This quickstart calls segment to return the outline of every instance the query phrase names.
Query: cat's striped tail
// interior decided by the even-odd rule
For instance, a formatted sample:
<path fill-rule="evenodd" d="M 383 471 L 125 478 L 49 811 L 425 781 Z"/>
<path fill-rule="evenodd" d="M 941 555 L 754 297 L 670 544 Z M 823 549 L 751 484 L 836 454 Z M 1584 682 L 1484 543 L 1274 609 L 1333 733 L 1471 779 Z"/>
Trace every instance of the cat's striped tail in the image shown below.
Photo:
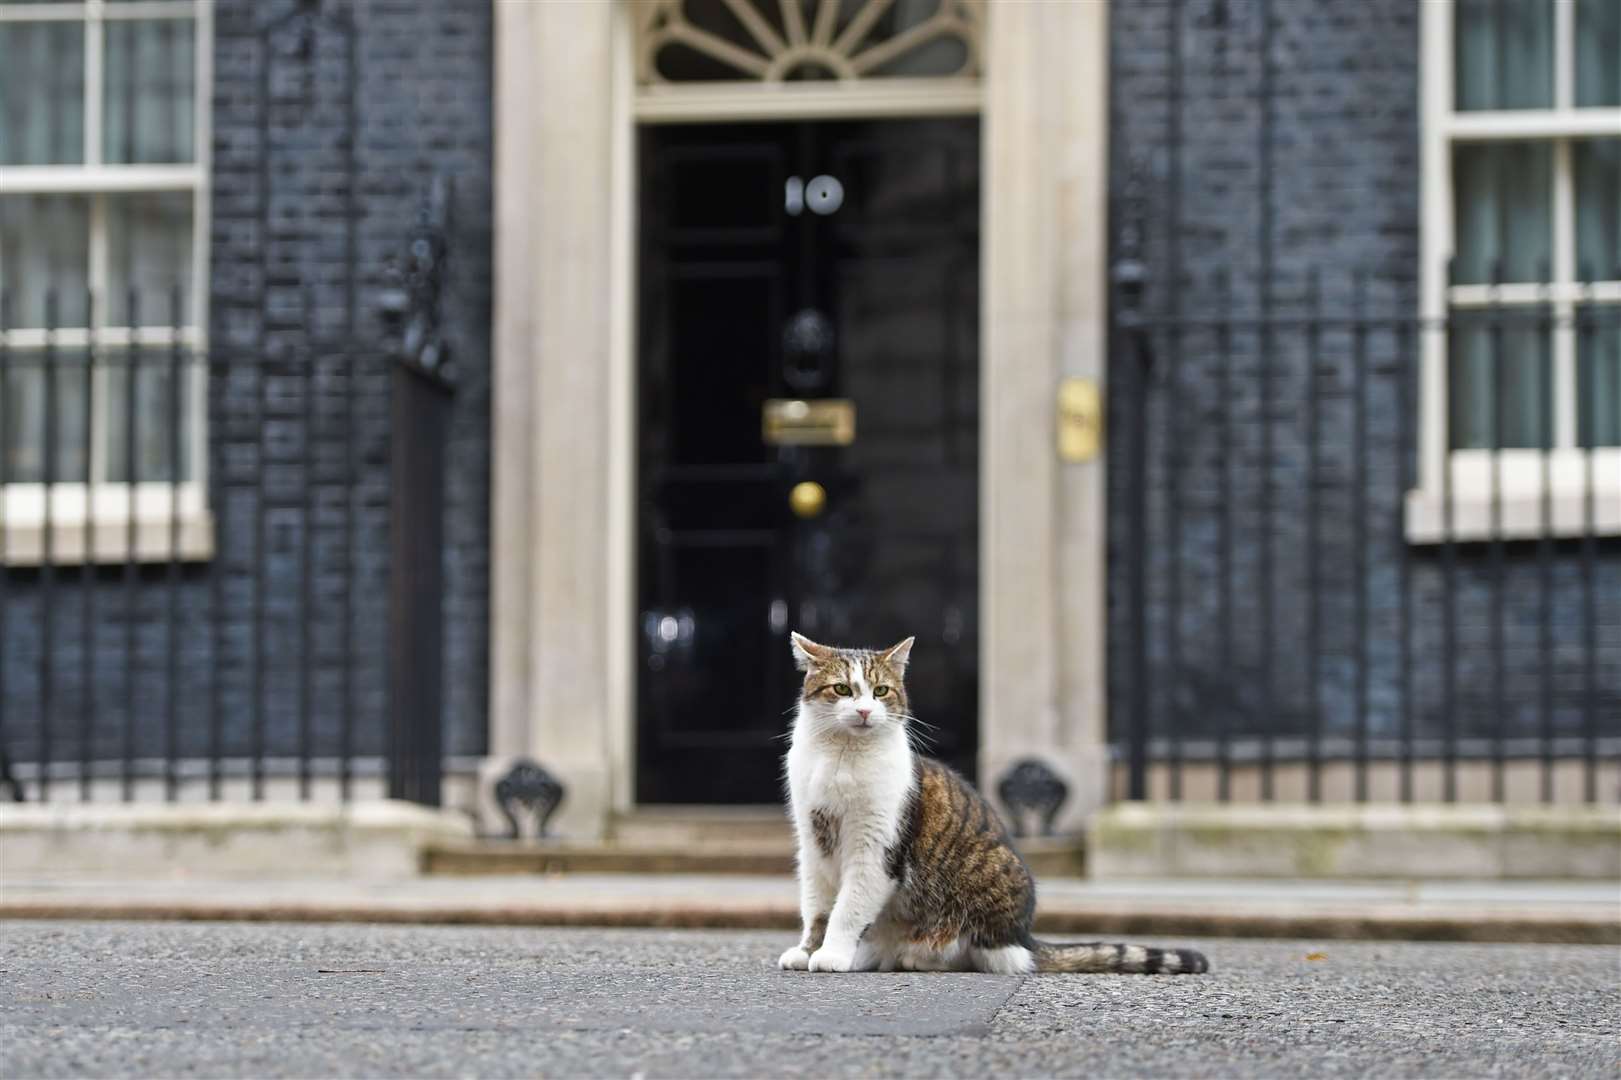
<path fill-rule="evenodd" d="M 1037 972 L 1068 973 L 1197 974 L 1208 972 L 1210 966 L 1203 954 L 1193 949 L 1179 948 L 1164 949 L 1113 943 L 1091 943 L 1059 944 L 1035 941 L 1032 949 Z"/>

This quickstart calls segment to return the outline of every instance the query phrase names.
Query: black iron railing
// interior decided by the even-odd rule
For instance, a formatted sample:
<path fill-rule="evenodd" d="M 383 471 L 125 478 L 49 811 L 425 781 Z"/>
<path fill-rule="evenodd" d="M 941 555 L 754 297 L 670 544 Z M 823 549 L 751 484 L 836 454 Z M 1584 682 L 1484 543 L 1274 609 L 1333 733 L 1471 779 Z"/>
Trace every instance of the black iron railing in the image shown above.
<path fill-rule="evenodd" d="M 1517 182 L 1495 161 L 1472 173 L 1492 195 L 1465 192 L 1458 163 L 1442 170 L 1461 182 L 1435 220 L 1413 149 L 1418 71 L 1401 49 L 1417 38 L 1416 7 L 1366 8 L 1336 62 L 1358 90 L 1341 108 L 1324 93 L 1302 110 L 1301 87 L 1323 88 L 1324 57 L 1277 46 L 1310 30 L 1326 5 L 1168 2 L 1118 6 L 1111 120 L 1113 299 L 1110 492 L 1110 721 L 1119 796 L 1179 799 L 1621 801 L 1621 473 L 1621 268 L 1601 242 L 1537 248 L 1540 218 L 1496 201 Z M 1584 187 L 1581 235 L 1599 239 L 1614 198 L 1613 173 Z M 1441 216 L 1453 215 L 1462 273 L 1449 279 L 1430 258 Z"/>
<path fill-rule="evenodd" d="M 154 319 L 150 293 L 119 298 L 108 310 L 94 297 L 0 297 L 0 786 L 5 797 L 29 799 L 351 797 L 359 781 L 419 801 L 437 802 L 440 758 L 438 699 L 410 701 L 411 726 L 394 724 L 387 670 L 391 653 L 409 663 L 423 686 L 437 688 L 438 631 L 411 618 L 389 620 L 390 582 L 432 582 L 443 552 L 434 531 L 388 553 L 404 505 L 415 528 L 442 511 L 443 423 L 401 433 L 397 423 L 430 413 L 408 379 L 390 390 L 393 368 L 421 361 L 402 347 L 318 338 L 266 351 L 202 345 L 173 296 Z M 387 465 L 402 441 L 409 446 L 408 468 Z M 302 294 L 313 328 L 316 299 Z M 437 618 L 437 602 L 419 614 Z"/>
<path fill-rule="evenodd" d="M 1621 801 L 1621 307 L 1597 285 L 1519 296 L 1498 285 L 1436 319 L 1401 310 L 1402 289 L 1387 290 L 1381 304 L 1371 278 L 1352 272 L 1306 274 L 1299 287 L 1240 302 L 1224 277 L 1170 307 L 1149 307 L 1127 235 L 1116 276 L 1115 423 L 1126 426 L 1115 467 L 1115 644 L 1112 725 L 1120 797 L 1181 799 Z"/>

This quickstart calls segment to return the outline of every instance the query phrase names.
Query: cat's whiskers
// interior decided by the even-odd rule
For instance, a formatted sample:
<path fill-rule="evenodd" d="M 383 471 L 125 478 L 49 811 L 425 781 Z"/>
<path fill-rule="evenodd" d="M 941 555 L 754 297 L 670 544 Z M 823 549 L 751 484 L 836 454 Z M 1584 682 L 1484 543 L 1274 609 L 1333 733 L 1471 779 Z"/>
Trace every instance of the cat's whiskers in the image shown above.
<path fill-rule="evenodd" d="M 905 725 L 909 743 L 914 752 L 923 753 L 931 752 L 935 747 L 934 734 L 940 731 L 940 727 L 921 720 L 912 713 L 895 710 L 890 713 L 891 717 Z"/>
<path fill-rule="evenodd" d="M 907 727 L 907 734 L 908 740 L 914 752 L 921 753 L 931 753 L 935 748 L 935 742 L 933 737 L 925 732 Z"/>
<path fill-rule="evenodd" d="M 774 738 L 780 740 L 789 741 L 793 738 L 794 725 L 790 725 L 786 730 L 777 734 Z M 785 709 L 778 715 L 787 715 L 795 712 L 801 708 L 801 702 L 797 701 Z"/>
<path fill-rule="evenodd" d="M 820 715 L 815 711 L 801 711 L 796 720 L 796 728 L 800 724 L 804 724 L 806 733 L 812 736 L 818 736 L 841 733 L 844 725 L 834 717 L 828 717 Z M 792 731 L 788 734 L 791 738 Z"/>
<path fill-rule="evenodd" d="M 936 725 L 929 723 L 909 713 L 901 713 L 897 712 L 890 715 L 905 722 L 910 726 L 914 726 L 928 730 L 932 732 L 937 732 L 941 729 Z"/>

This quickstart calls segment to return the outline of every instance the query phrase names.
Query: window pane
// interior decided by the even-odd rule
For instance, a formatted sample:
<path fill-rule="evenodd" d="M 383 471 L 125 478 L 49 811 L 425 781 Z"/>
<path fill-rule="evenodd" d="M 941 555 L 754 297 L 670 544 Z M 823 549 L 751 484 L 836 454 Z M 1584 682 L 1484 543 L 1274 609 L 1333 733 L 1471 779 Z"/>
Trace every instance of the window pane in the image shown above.
<path fill-rule="evenodd" d="M 697 30 L 763 63 L 775 59 L 738 15 L 732 0 L 686 0 L 680 6 L 683 19 Z M 910 47 L 865 74 L 869 76 L 952 76 L 961 72 L 968 53 L 962 37 L 949 33 Z M 751 77 L 734 62 L 720 59 L 681 41 L 667 41 L 657 49 L 652 59 L 660 75 L 671 82 L 729 80 Z M 942 0 L 881 0 L 875 6 L 877 16 L 853 48 L 857 56 L 880 44 L 896 40 L 942 10 Z M 817 59 L 812 50 L 782 74 L 789 82 L 837 80 L 840 76 L 835 67 Z M 783 0 L 742 0 L 778 38 L 787 36 Z M 837 0 L 832 30 L 836 39 L 847 30 L 860 12 L 873 6 L 866 0 Z M 823 0 L 797 0 L 803 27 L 809 31 L 816 26 Z"/>
<path fill-rule="evenodd" d="M 110 358 L 106 417 L 108 481 L 128 483 L 129 439 L 132 404 L 135 440 L 136 481 L 144 482 L 175 480 L 172 433 L 179 427 L 179 480 L 191 478 L 191 396 L 195 387 L 188 358 L 181 358 L 179 396 L 174 398 L 172 374 L 172 355 L 168 349 L 150 349 L 142 351 L 133 365 L 136 392 L 133 404 L 128 393 L 132 365 L 130 354 L 119 354 Z"/>
<path fill-rule="evenodd" d="M 130 292 L 135 291 L 140 326 L 169 325 L 174 321 L 173 292 L 178 284 L 182 294 L 181 323 L 192 319 L 191 283 L 193 219 L 191 196 L 187 193 L 163 192 L 107 196 L 109 309 L 106 320 L 115 325 L 129 324 Z"/>
<path fill-rule="evenodd" d="M 1621 4 L 1614 0 L 1578 0 L 1576 11 L 1576 105 L 1581 107 L 1621 106 Z"/>
<path fill-rule="evenodd" d="M 1546 0 L 1458 0 L 1455 10 L 1455 108 L 1461 110 L 1547 108 L 1553 106 L 1553 4 Z"/>
<path fill-rule="evenodd" d="M 191 21 L 170 19 L 147 21 L 108 21 L 105 25 L 103 155 L 108 163 L 180 163 L 194 160 L 195 28 Z"/>
<path fill-rule="evenodd" d="M 5 385 L 5 465 L 7 482 L 44 483 L 48 467 L 53 482 L 83 482 L 86 478 L 86 427 L 88 420 L 84 355 L 78 352 L 58 351 L 49 363 L 43 350 L 13 350 L 8 357 Z M 47 405 L 55 415 L 54 459 L 47 453 Z M 54 399 L 47 403 L 47 369 L 55 386 Z"/>
<path fill-rule="evenodd" d="M 84 124 L 84 24 L 79 22 L 0 22 L 0 123 L 0 165 L 79 164 L 83 162 Z"/>
<path fill-rule="evenodd" d="M 0 291 L 8 295 L 10 324 L 14 328 L 36 328 L 46 325 L 46 296 L 54 291 L 57 301 L 56 326 L 85 325 L 85 295 L 88 287 L 89 203 L 88 196 L 34 195 L 0 195 Z"/>
<path fill-rule="evenodd" d="M 1495 331 L 1491 315 L 1454 312 L 1454 324 L 1449 338 L 1450 432 L 1452 449 L 1540 448 L 1550 436 L 1551 337 L 1534 310 L 1505 309 Z M 1501 394 L 1501 417 L 1496 406 Z"/>
<path fill-rule="evenodd" d="M 1455 281 L 1462 284 L 1491 282 L 1494 262 L 1500 261 L 1502 282 L 1536 282 L 1551 272 L 1551 148 L 1546 142 L 1497 144 L 1463 144 L 1453 150 L 1456 246 Z"/>
<path fill-rule="evenodd" d="M 1584 446 L 1621 446 L 1621 307 L 1607 306 L 1586 309 L 1582 312 L 1577 335 L 1577 399 L 1578 444 Z"/>
<path fill-rule="evenodd" d="M 1621 279 L 1621 139 L 1583 140 L 1574 144 L 1573 153 L 1577 223 L 1577 276 L 1595 280 Z"/>

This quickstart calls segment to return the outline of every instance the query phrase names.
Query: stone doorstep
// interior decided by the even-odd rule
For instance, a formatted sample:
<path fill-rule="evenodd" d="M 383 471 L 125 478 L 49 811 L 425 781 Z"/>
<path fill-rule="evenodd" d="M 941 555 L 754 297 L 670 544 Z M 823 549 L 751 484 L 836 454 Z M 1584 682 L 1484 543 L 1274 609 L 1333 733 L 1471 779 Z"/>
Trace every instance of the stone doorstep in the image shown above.
<path fill-rule="evenodd" d="M 572 872 L 789 874 L 793 870 L 792 843 L 780 818 L 726 812 L 638 816 L 639 844 L 475 841 L 465 816 L 401 802 L 363 801 L 350 804 L 256 803 L 0 806 L 0 857 L 11 877 L 56 873 L 143 874 L 159 866 L 202 876 L 273 877 L 317 873 L 375 878 L 418 873 L 453 875 Z M 1077 838 L 1023 839 L 1018 843 L 1039 877 L 1072 876 L 1088 871 L 1099 880 L 1138 878 L 1550 879 L 1621 880 L 1621 813 L 1615 807 L 1389 806 L 1116 804 L 1094 817 L 1085 848 Z"/>
<path fill-rule="evenodd" d="M 595 873 L 648 874 L 740 874 L 782 876 L 794 873 L 794 859 L 791 844 L 715 843 L 682 846 L 614 843 L 582 844 L 542 841 L 481 840 L 430 844 L 423 852 L 422 869 L 428 875 L 473 876 L 524 874 Z"/>
<path fill-rule="evenodd" d="M 589 845 L 481 840 L 466 842 L 439 842 L 428 845 L 423 852 L 422 871 L 432 875 L 501 875 L 523 873 L 735 874 L 791 875 L 796 867 L 791 842 L 771 844 L 709 841 L 680 846 L 609 843 Z M 1019 846 L 1037 876 L 1065 876 L 1081 874 L 1084 867 L 1084 848 L 1077 838 L 1049 840 L 1020 840 Z"/>
<path fill-rule="evenodd" d="M 1100 880 L 1154 877 L 1210 878 L 1468 879 L 1472 880 L 1557 879 L 1621 881 L 1621 808 L 1606 806 L 1399 805 L 1120 803 L 1101 810 L 1090 822 L 1087 837 L 1090 874 Z"/>
<path fill-rule="evenodd" d="M 703 806 L 695 805 L 643 805 L 613 818 L 603 842 L 577 843 L 562 839 L 512 841 L 498 838 L 433 843 L 423 851 L 423 870 L 430 875 L 487 875 L 576 873 L 792 875 L 795 865 L 793 831 L 782 805 Z M 1078 875 L 1084 870 L 1082 837 L 1020 839 L 1019 847 L 1037 875 Z"/>
<path fill-rule="evenodd" d="M 735 806 L 640 805 L 629 811 L 614 815 L 608 830 L 608 838 L 614 843 L 629 847 L 684 847 L 696 844 L 712 846 L 721 845 L 752 844 L 765 847 L 791 847 L 793 840 L 791 823 L 782 805 Z"/>
<path fill-rule="evenodd" d="M 0 860 L 10 878 L 47 874 L 141 875 L 160 867 L 175 872 L 231 878 L 329 874 L 373 879 L 418 874 L 422 849 L 435 842 L 469 837 L 473 829 L 464 814 L 393 800 L 367 800 L 347 804 L 226 802 L 189 804 L 29 804 L 0 806 Z"/>
<path fill-rule="evenodd" d="M 271 878 L 312 872 L 373 878 L 413 874 L 458 875 L 583 873 L 792 875 L 794 869 L 793 838 L 780 810 L 768 808 L 649 808 L 616 823 L 613 839 L 598 843 L 475 839 L 464 815 L 399 801 L 369 800 L 351 803 L 45 804 L 0 806 L 0 859 L 9 875 L 60 874 L 140 875 L 156 868 L 202 876 Z M 1079 838 L 1020 841 L 1037 875 L 1074 875 L 1083 869 Z"/>
<path fill-rule="evenodd" d="M 423 851 L 422 870 L 429 875 L 487 875 L 572 873 L 793 875 L 795 862 L 792 840 L 786 836 L 774 843 L 746 837 L 741 840 L 716 836 L 680 844 L 627 843 L 575 844 L 552 842 L 486 840 L 431 843 Z M 1076 876 L 1084 872 L 1084 847 L 1079 838 L 1019 839 L 1018 847 L 1037 876 Z"/>

